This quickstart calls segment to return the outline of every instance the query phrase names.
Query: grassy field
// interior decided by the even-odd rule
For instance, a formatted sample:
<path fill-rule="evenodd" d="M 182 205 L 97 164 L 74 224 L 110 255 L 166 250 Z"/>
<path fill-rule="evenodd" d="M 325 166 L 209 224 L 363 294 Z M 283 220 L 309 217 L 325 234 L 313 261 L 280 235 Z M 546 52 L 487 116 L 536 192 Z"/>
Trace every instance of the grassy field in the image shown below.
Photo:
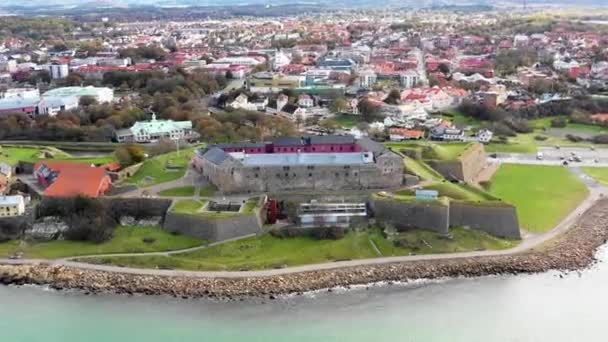
<path fill-rule="evenodd" d="M 158 193 L 160 196 L 177 197 L 191 197 L 195 195 L 195 187 L 193 186 L 183 186 L 181 187 L 177 187 L 163 190 Z"/>
<path fill-rule="evenodd" d="M 331 118 L 331 120 L 334 120 L 340 127 L 347 128 L 351 128 L 356 126 L 358 126 L 356 125 L 362 121 L 361 116 L 357 115 L 340 114 Z"/>
<path fill-rule="evenodd" d="M 53 160 L 70 161 L 83 163 L 100 164 L 106 164 L 113 161 L 114 157 L 110 154 L 97 157 L 81 157 L 75 156 L 53 147 L 23 146 L 2 146 L 0 150 L 0 160 L 15 166 L 19 161 L 30 162 L 35 162 L 41 160 Z"/>
<path fill-rule="evenodd" d="M 583 167 L 584 172 L 593 178 L 597 181 L 605 185 L 608 185 L 608 168 L 602 167 Z"/>
<path fill-rule="evenodd" d="M 451 122 L 459 127 L 470 126 L 474 128 L 480 126 L 481 121 L 477 119 L 467 115 L 457 110 L 452 110 L 440 116 L 442 118 Z"/>
<path fill-rule="evenodd" d="M 445 253 L 472 250 L 489 249 L 502 249 L 512 247 L 518 242 L 498 239 L 480 232 L 455 228 L 452 239 L 442 237 L 432 232 L 419 230 L 399 234 L 394 238 L 402 242 L 397 246 L 385 239 L 378 230 L 354 232 L 349 233 L 341 240 L 317 240 L 307 237 L 300 237 L 280 239 L 267 234 L 262 236 L 233 241 L 192 252 L 169 256 L 120 257 L 89 259 L 82 259 L 86 262 L 120 265 L 147 268 L 170 268 L 192 270 L 230 270 L 234 271 L 246 269 L 252 270 L 328 262 L 339 260 L 370 258 L 385 256 L 433 253 Z"/>
<path fill-rule="evenodd" d="M 20 244 L 14 241 L 0 243 L 0 256 L 5 256 L 13 253 L 19 251 L 24 253 L 25 257 L 34 258 L 52 259 L 65 257 L 86 255 L 120 253 L 132 253 L 165 251 L 183 249 L 205 244 L 204 240 L 187 236 L 175 235 L 167 232 L 158 227 L 146 227 L 118 227 L 112 240 L 99 244 L 88 242 L 62 241 L 54 241 L 41 243 L 31 244 L 24 242 Z M 144 242 L 144 238 L 150 241 L 148 243 Z"/>
<path fill-rule="evenodd" d="M 177 152 L 173 152 L 156 156 L 145 161 L 142 166 L 132 177 L 129 178 L 124 182 L 136 185 L 140 187 L 147 187 L 158 184 L 172 181 L 183 177 L 185 173 L 194 150 L 194 147 Z"/>
<path fill-rule="evenodd" d="M 39 160 L 44 159 L 49 156 L 56 158 L 66 159 L 72 156 L 58 149 L 48 147 L 10 146 L 2 146 L 0 150 L 0 160 L 15 166 L 20 161 L 31 162 L 35 162 Z"/>
<path fill-rule="evenodd" d="M 212 197 L 218 189 L 217 188 L 217 187 L 211 184 L 205 186 L 200 189 L 199 196 L 204 197 Z"/>
<path fill-rule="evenodd" d="M 416 230 L 400 233 L 393 239 L 398 242 L 397 245 L 385 239 L 379 234 L 374 234 L 371 238 L 381 252 L 383 256 L 394 256 L 416 254 L 427 254 L 452 253 L 479 250 L 498 250 L 512 248 L 518 244 L 518 241 L 502 239 L 494 237 L 484 232 L 461 228 L 452 228 L 450 232 L 452 236 L 448 238 L 430 231 Z"/>
<path fill-rule="evenodd" d="M 189 200 L 180 200 L 176 202 L 175 203 L 172 208 L 172 211 L 177 213 L 194 214 L 198 212 L 203 207 L 205 203 L 202 202 L 197 200 L 193 200 L 187 199 Z"/>
<path fill-rule="evenodd" d="M 493 195 L 517 207 L 518 216 L 521 226 L 529 231 L 538 233 L 550 230 L 582 201 L 584 200 L 588 193 L 587 188 L 571 173 L 566 168 L 558 166 L 523 165 L 503 164 L 492 179 L 489 192 Z"/>
<path fill-rule="evenodd" d="M 422 153 L 422 159 L 427 160 L 453 160 L 457 159 L 470 143 L 458 142 L 443 143 L 426 141 L 409 141 L 405 142 L 388 142 L 384 145 L 399 153 L 400 149 L 421 149 Z"/>
<path fill-rule="evenodd" d="M 427 186 L 425 186 L 424 189 L 435 190 L 439 192 L 439 196 L 443 196 L 451 198 L 451 199 L 468 201 L 481 202 L 491 200 L 493 200 L 492 196 L 483 193 L 485 192 L 479 189 L 474 189 L 468 186 L 459 184 L 455 184 L 447 181 L 443 181 Z"/>
<path fill-rule="evenodd" d="M 436 180 L 444 178 L 437 172 L 429 166 L 423 162 L 411 158 L 404 155 L 404 166 L 406 170 L 415 175 L 419 177 L 423 180 Z"/>

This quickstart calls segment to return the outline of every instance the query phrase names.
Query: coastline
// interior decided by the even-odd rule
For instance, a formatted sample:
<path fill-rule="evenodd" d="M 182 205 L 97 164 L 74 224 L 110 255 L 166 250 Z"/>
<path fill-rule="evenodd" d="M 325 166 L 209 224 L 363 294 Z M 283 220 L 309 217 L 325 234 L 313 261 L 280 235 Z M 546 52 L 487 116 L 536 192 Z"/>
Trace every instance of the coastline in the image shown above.
<path fill-rule="evenodd" d="M 595 251 L 608 240 L 608 199 L 600 199 L 583 214 L 572 227 L 553 240 L 524 252 L 501 255 L 424 260 L 334 268 L 271 276 L 216 278 L 150 275 L 82 269 L 76 267 L 53 265 L 49 263 L 29 264 L 0 264 L 0 284 L 11 285 L 35 284 L 48 286 L 54 289 L 72 289 L 90 293 L 106 292 L 120 294 L 168 295 L 185 298 L 206 298 L 234 299 L 242 297 L 267 297 L 272 299 L 277 296 L 342 287 L 383 282 L 405 282 L 422 279 L 435 279 L 459 277 L 474 277 L 491 275 L 540 273 L 552 270 L 571 271 L 583 269 L 595 263 Z"/>

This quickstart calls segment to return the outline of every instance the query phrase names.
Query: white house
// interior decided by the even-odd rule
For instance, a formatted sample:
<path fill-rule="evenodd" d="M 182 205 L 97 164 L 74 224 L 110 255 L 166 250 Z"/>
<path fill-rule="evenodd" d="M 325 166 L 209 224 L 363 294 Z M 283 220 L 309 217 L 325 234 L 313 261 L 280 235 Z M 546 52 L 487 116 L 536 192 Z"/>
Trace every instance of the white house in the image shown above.
<path fill-rule="evenodd" d="M 488 143 L 492 140 L 493 134 L 493 132 L 487 129 L 480 129 L 475 135 L 476 138 L 478 142 L 483 143 Z"/>
<path fill-rule="evenodd" d="M 314 106 L 314 101 L 310 95 L 306 94 L 300 94 L 298 98 L 298 105 L 301 107 L 305 108 L 309 108 Z"/>
<path fill-rule="evenodd" d="M 187 138 L 192 135 L 192 121 L 157 120 L 155 113 L 150 121 L 138 121 L 129 129 L 117 131 L 115 134 L 118 142 L 141 142 L 141 143 L 157 141 L 163 138 L 168 138 L 174 140 Z"/>
<path fill-rule="evenodd" d="M 4 217 L 15 216 L 23 215 L 25 211 L 25 198 L 21 195 L 17 195 L 15 196 L 0 196 L 0 217 Z"/>

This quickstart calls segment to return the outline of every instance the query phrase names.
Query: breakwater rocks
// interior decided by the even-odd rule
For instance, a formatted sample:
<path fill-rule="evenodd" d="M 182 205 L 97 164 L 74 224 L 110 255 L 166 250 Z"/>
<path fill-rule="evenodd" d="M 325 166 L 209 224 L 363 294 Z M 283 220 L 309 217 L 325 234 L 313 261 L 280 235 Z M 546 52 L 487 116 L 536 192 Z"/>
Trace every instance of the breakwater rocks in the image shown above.
<path fill-rule="evenodd" d="M 405 262 L 362 266 L 269 276 L 234 278 L 205 278 L 178 276 L 177 277 L 142 275 L 81 269 L 69 267 L 48 265 L 0 265 L 0 283 L 9 284 L 31 284 L 48 285 L 57 289 L 80 289 L 87 293 L 108 292 L 129 294 L 170 295 L 186 298 L 193 297 L 207 297 L 231 299 L 251 296 L 273 298 L 281 294 L 298 293 L 335 287 L 386 281 L 408 281 L 416 279 L 434 279 L 448 277 L 470 277 L 503 274 L 538 273 L 553 270 L 575 270 L 587 267 L 595 261 L 594 255 L 597 248 L 606 242 L 608 235 L 608 200 L 601 200 L 586 212 L 573 227 L 557 239 L 543 246 L 519 254 Z"/>

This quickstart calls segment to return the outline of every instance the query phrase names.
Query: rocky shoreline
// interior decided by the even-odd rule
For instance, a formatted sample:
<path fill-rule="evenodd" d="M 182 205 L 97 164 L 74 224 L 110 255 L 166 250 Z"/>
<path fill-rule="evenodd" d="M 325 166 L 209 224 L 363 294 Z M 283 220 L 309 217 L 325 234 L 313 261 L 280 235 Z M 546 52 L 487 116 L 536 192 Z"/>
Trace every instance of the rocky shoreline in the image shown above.
<path fill-rule="evenodd" d="M 450 277 L 471 277 L 506 274 L 539 273 L 551 270 L 571 271 L 586 268 L 595 262 L 594 254 L 598 247 L 606 243 L 608 236 L 608 199 L 602 199 L 587 211 L 571 229 L 557 239 L 537 249 L 513 255 L 418 261 L 372 265 L 289 274 L 278 276 L 239 278 L 198 278 L 139 275 L 79 269 L 61 266 L 39 265 L 0 265 L 0 284 L 12 284 L 19 285 L 28 284 L 47 285 L 55 289 L 75 289 L 90 293 L 108 292 L 122 294 L 168 295 L 185 298 L 209 297 L 209 298 L 232 299 L 247 297 L 265 297 L 273 299 L 277 296 L 332 288 L 391 281 L 406 282 L 419 279 L 436 279 Z"/>

